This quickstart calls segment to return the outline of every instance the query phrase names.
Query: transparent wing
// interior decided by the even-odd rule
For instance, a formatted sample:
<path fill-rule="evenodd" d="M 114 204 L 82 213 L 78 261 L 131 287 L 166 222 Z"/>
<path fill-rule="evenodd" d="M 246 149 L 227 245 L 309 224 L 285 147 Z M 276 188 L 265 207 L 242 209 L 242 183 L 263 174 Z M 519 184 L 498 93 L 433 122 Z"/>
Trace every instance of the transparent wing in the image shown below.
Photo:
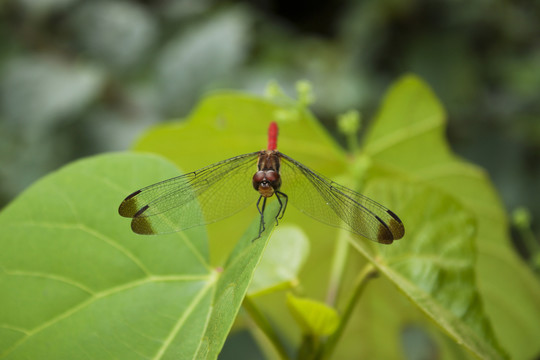
<path fill-rule="evenodd" d="M 133 218 L 131 225 L 134 232 L 141 234 L 153 234 L 168 233 L 214 222 L 234 214 L 257 201 L 259 194 L 252 188 L 252 177 L 257 168 L 258 152 L 237 156 L 186 174 L 145 187 L 129 195 L 120 205 L 119 212 L 121 216 Z"/>
<path fill-rule="evenodd" d="M 332 226 L 338 227 L 380 243 L 389 244 L 398 239 L 402 238 L 405 230 L 401 221 L 393 212 L 367 197 L 336 183 L 317 173 L 284 154 L 280 153 L 282 186 L 281 191 L 287 195 L 290 203 L 301 211 L 317 220 Z"/>

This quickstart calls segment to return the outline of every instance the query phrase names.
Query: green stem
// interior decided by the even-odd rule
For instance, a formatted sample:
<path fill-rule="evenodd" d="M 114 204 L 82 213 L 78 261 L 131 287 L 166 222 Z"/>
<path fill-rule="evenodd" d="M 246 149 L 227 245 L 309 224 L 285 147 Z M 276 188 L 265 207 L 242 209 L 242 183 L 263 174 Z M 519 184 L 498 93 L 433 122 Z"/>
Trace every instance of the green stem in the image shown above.
<path fill-rule="evenodd" d="M 285 348 L 278 337 L 276 333 L 271 325 L 248 295 L 243 300 L 243 305 L 245 309 L 249 314 L 251 318 L 266 337 L 268 341 L 272 344 L 275 350 L 281 359 L 286 360 L 290 360 Z"/>
<path fill-rule="evenodd" d="M 351 134 L 347 134 L 347 140 L 348 149 L 349 153 L 354 154 L 356 154 L 358 149 L 358 141 L 356 132 Z"/>
<path fill-rule="evenodd" d="M 349 244 L 347 238 L 347 236 L 342 230 L 336 243 L 334 254 L 332 261 L 332 266 L 330 271 L 330 275 L 327 295 L 326 299 L 326 303 L 331 307 L 335 307 L 336 302 L 340 289 L 344 271 L 347 263 L 347 259 L 349 251 Z"/>
<path fill-rule="evenodd" d="M 373 278 L 377 273 L 376 268 L 371 263 L 367 263 L 358 276 L 355 285 L 354 290 L 347 302 L 346 307 L 341 317 L 341 319 L 337 329 L 328 339 L 324 346 L 320 348 L 317 359 L 326 359 L 330 358 L 350 319 L 353 311 L 369 280 Z"/>

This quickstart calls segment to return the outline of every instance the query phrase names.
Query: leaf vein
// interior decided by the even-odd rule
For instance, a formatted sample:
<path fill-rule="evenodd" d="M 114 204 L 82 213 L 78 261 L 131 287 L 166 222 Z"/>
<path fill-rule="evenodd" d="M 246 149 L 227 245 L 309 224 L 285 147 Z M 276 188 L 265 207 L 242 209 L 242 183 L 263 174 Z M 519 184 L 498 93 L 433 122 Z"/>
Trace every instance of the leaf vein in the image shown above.
<path fill-rule="evenodd" d="M 178 333 L 193 310 L 198 304 L 202 299 L 209 289 L 211 289 L 215 283 L 218 275 L 214 272 L 211 276 L 207 284 L 193 300 L 190 304 L 186 309 L 186 310 L 176 323 L 168 336 L 165 340 L 160 348 L 152 360 L 158 360 L 162 358 L 165 352 L 172 342 L 177 333 Z"/>
<path fill-rule="evenodd" d="M 96 293 L 84 301 L 76 305 L 32 330 L 26 332 L 26 336 L 23 337 L 16 342 L 0 356 L 1 357 L 5 356 L 36 334 L 46 329 L 60 321 L 70 316 L 92 304 L 96 301 L 112 294 L 149 283 L 161 281 L 194 281 L 207 280 L 212 285 L 215 281 L 215 275 L 209 276 L 201 276 L 193 275 L 191 276 L 150 276 Z M 10 325 L 1 325 L 4 327 L 8 327 Z M 207 284 L 205 288 L 210 287 Z"/>

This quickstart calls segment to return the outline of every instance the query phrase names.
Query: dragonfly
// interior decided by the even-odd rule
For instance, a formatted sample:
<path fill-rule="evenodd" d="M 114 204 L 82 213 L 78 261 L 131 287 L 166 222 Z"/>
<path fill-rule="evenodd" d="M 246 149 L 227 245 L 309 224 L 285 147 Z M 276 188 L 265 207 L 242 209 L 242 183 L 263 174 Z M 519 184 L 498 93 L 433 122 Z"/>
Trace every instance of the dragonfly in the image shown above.
<path fill-rule="evenodd" d="M 279 204 L 279 210 L 275 218 L 276 225 L 282 219 L 289 202 L 302 212 L 323 223 L 340 228 L 382 244 L 390 244 L 404 236 L 405 230 L 403 223 L 395 213 L 370 198 L 339 184 L 312 170 L 299 162 L 277 150 L 278 125 L 271 121 L 268 132 L 268 149 L 236 156 L 183 175 L 148 186 L 134 192 L 125 198 L 120 205 L 118 211 L 121 216 L 131 218 L 131 229 L 136 233 L 145 235 L 170 233 L 212 223 L 233 215 L 251 205 L 256 205 L 260 215 L 259 238 L 265 229 L 264 213 L 269 199 L 275 196 Z"/>

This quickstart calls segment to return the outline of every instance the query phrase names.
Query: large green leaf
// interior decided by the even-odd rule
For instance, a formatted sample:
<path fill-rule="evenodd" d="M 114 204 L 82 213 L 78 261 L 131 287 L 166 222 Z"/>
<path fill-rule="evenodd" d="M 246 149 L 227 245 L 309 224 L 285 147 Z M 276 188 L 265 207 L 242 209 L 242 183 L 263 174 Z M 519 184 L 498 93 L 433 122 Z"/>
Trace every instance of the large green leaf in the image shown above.
<path fill-rule="evenodd" d="M 477 356 L 486 359 L 503 358 L 504 354 L 499 348 L 483 310 L 475 284 L 474 268 L 475 252 L 474 246 L 475 224 L 471 215 L 456 200 L 435 189 L 418 184 L 379 179 L 371 182 L 366 190 L 367 194 L 389 205 L 400 214 L 407 228 L 406 237 L 393 246 L 382 247 L 361 241 L 353 242 L 354 246 L 400 289 L 407 297 L 453 338 Z"/>
<path fill-rule="evenodd" d="M 171 164 L 155 156 L 120 154 L 100 156 L 74 163 L 40 180 L 0 213 L 0 225 L 3 230 L 0 242 L 0 357 L 8 359 L 72 359 L 84 357 L 98 359 L 157 359 L 216 358 L 232 325 L 256 266 L 261 257 L 272 226 L 268 226 L 260 240 L 252 241 L 258 233 L 258 217 L 238 244 L 221 273 L 210 268 L 205 228 L 201 227 L 177 233 L 152 237 L 132 234 L 128 221 L 117 214 L 118 205 L 125 196 L 137 188 L 178 174 L 178 170 Z M 266 216 L 275 216 L 277 208 L 271 206 Z"/>
<path fill-rule="evenodd" d="M 380 111 L 365 141 L 364 151 L 373 161 L 375 172 L 386 173 L 400 173 L 427 183 L 458 199 L 473 215 L 478 226 L 476 241 L 477 254 L 476 269 L 477 282 L 484 304 L 497 336 L 504 348 L 516 359 L 529 359 L 540 352 L 540 344 L 537 340 L 540 328 L 540 285 L 532 273 L 518 257 L 508 239 L 507 219 L 499 199 L 488 178 L 483 170 L 458 158 L 452 154 L 444 138 L 445 115 L 442 106 L 427 86 L 415 76 L 406 76 L 394 85 L 387 95 Z"/>
<path fill-rule="evenodd" d="M 216 359 L 237 315 L 257 266 L 261 260 L 274 225 L 267 225 L 264 233 L 258 239 L 259 225 L 259 217 L 256 217 L 248 230 L 240 240 L 229 257 L 224 267 L 224 271 L 217 283 L 213 300 L 213 307 L 208 326 L 202 338 L 202 342 L 197 353 L 193 358 L 200 359 Z M 272 203 L 265 212 L 265 223 L 272 224 L 278 212 L 277 203 Z"/>

